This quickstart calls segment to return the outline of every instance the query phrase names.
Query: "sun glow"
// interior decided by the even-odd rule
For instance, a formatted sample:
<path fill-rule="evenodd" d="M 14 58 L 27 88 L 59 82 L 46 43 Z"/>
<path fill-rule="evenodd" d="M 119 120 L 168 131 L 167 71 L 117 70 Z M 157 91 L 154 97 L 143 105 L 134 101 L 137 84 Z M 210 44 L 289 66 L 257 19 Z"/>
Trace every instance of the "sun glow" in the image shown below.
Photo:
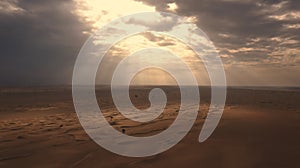
<path fill-rule="evenodd" d="M 175 12 L 178 8 L 177 4 L 174 2 L 175 3 L 171 3 L 167 4 L 169 12 L 170 11 Z"/>
<path fill-rule="evenodd" d="M 201 84 L 209 82 L 206 71 L 198 57 L 191 49 L 179 40 L 181 38 L 188 38 L 195 41 L 195 43 L 203 44 L 208 43 L 201 38 L 194 40 L 195 36 L 182 37 L 176 38 L 164 35 L 165 32 L 171 32 L 175 34 L 188 34 L 195 29 L 195 17 L 184 17 L 178 20 L 171 17 L 167 17 L 159 14 L 153 14 L 155 15 L 145 17 L 142 15 L 137 15 L 132 19 L 127 21 L 123 20 L 118 26 L 112 25 L 112 29 L 100 35 L 93 40 L 94 44 L 99 46 L 106 45 L 115 40 L 115 37 L 125 32 L 130 32 L 135 28 L 137 32 L 140 29 L 149 28 L 153 29 L 153 32 L 144 32 L 124 39 L 113 46 L 107 54 L 105 59 L 103 61 L 102 68 L 99 69 L 99 81 L 109 82 L 117 63 L 126 57 L 146 48 L 158 48 L 169 51 L 176 55 L 189 66 L 197 78 L 199 84 Z M 155 7 L 150 6 L 133 0 L 112 0 L 108 1 L 104 0 L 75 0 L 77 7 L 74 12 L 86 23 L 91 26 L 91 31 L 83 33 L 92 34 L 115 19 L 128 15 L 141 12 L 155 12 Z M 173 68 L 179 73 L 184 74 L 184 73 L 177 64 L 178 64 L 162 54 L 149 52 L 143 54 L 137 63 L 146 65 L 148 63 L 162 65 Z M 137 79 L 137 83 L 154 81 L 166 84 L 174 83 L 172 79 L 165 73 L 156 70 L 150 69 L 141 74 Z M 176 3 L 168 3 L 168 12 L 175 12 L 178 7 Z M 162 32 L 164 33 L 155 33 L 155 31 Z M 154 57 L 159 54 L 160 57 Z"/>
<path fill-rule="evenodd" d="M 102 64 L 103 68 L 100 68 L 98 72 L 98 81 L 110 81 L 106 79 L 108 72 L 112 72 L 116 65 L 121 60 L 128 56 L 147 48 L 157 48 L 168 51 L 179 57 L 183 61 L 189 66 L 196 77 L 196 79 L 200 85 L 207 85 L 209 82 L 208 75 L 205 68 L 203 64 L 196 54 L 188 46 L 177 39 L 172 37 L 157 33 L 153 32 L 146 32 L 139 34 L 126 38 L 119 42 L 108 51 L 104 59 Z M 169 76 L 169 74 L 163 71 L 155 69 L 147 69 L 138 75 L 132 83 L 136 85 L 151 84 L 168 84 L 172 85 L 176 84 L 173 78 Z M 163 54 L 159 53 L 151 52 L 147 52 L 149 53 L 144 53 L 138 57 L 138 64 L 144 64 L 151 63 L 157 65 L 163 65 L 171 67 L 176 69 L 181 72 L 180 66 L 177 66 L 178 63 Z M 160 58 L 153 56 L 158 54 L 160 54 Z"/>
<path fill-rule="evenodd" d="M 155 7 L 153 7 L 146 5 L 141 2 L 139 2 L 132 0 L 79 0 L 75 0 L 77 9 L 74 12 L 82 18 L 85 22 L 89 23 L 92 27 L 93 31 L 97 30 L 97 29 L 106 24 L 114 19 L 117 19 L 118 17 L 127 15 L 140 12 L 153 12 L 155 11 Z"/>

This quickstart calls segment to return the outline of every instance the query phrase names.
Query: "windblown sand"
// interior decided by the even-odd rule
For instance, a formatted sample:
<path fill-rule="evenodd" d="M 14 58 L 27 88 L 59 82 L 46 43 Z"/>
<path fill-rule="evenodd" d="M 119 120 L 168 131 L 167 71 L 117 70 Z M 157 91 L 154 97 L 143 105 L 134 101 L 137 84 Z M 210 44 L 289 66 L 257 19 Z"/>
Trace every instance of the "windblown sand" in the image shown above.
<path fill-rule="evenodd" d="M 42 87 L 38 88 L 0 88 L 0 167 L 29 167 L 33 168 L 72 167 L 122 168 L 159 167 L 181 168 L 186 167 L 196 168 L 200 167 L 215 168 L 225 167 L 232 168 L 249 168 L 253 167 L 274 168 L 293 168 L 300 167 L 300 90 L 252 89 L 230 88 L 228 92 L 226 107 L 219 125 L 211 137 L 203 143 L 198 143 L 198 137 L 207 113 L 210 101 L 210 96 L 209 88 L 200 88 L 201 103 L 197 120 L 189 134 L 178 144 L 169 150 L 155 156 L 142 158 L 132 158 L 120 156 L 103 149 L 90 139 L 81 126 L 74 110 L 71 91 L 70 87 Z M 133 122 L 123 117 L 114 107 L 109 91 L 106 87 L 101 87 L 96 89 L 99 105 L 107 119 L 116 130 L 126 130 L 126 134 L 133 136 L 147 136 L 156 134 L 166 129 L 175 119 L 180 106 L 178 88 L 172 87 L 164 87 L 168 97 L 168 103 L 163 114 L 153 121 L 148 123 L 141 123 Z M 131 90 L 131 98 L 136 107 L 144 109 L 150 106 L 147 97 L 150 87 L 138 87 Z"/>

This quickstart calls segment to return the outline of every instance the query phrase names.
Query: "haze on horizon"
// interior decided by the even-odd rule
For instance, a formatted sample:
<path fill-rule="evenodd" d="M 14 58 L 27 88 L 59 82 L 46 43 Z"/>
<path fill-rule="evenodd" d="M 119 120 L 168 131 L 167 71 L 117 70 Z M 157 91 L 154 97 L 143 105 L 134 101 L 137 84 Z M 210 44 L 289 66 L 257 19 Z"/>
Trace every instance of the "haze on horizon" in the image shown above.
<path fill-rule="evenodd" d="M 68 0 L 64 1 L 58 0 L 45 1 L 35 0 L 2 0 L 0 4 L 0 37 L 1 41 L 0 50 L 1 59 L 0 66 L 0 85 L 6 86 L 31 85 L 50 85 L 71 84 L 73 67 L 79 50 L 88 37 L 100 27 L 116 18 L 137 12 L 154 11 L 171 12 L 184 17 L 193 22 L 206 33 L 217 48 L 224 64 L 228 85 L 241 86 L 300 86 L 300 2 L 289 0 L 284 1 L 276 0 L 201 0 L 197 1 L 189 0 L 124 0 L 120 1 L 114 0 L 107 1 L 103 0 Z M 195 67 L 200 85 L 210 85 L 204 67 L 198 65 L 199 62 L 186 46 L 175 40 L 151 33 L 144 33 L 121 41 L 106 54 L 108 63 L 113 56 L 126 56 L 130 50 L 135 50 L 137 42 L 139 47 L 153 46 L 169 48 L 177 52 L 190 66 Z M 174 80 L 166 74 L 157 70 L 147 70 L 144 75 L 140 73 L 134 82 L 138 84 L 174 84 Z M 104 76 L 114 71 L 108 67 L 99 71 L 99 84 L 107 84 L 109 77 Z M 149 61 L 154 61 L 149 53 Z M 164 27 L 171 26 L 167 22 Z"/>

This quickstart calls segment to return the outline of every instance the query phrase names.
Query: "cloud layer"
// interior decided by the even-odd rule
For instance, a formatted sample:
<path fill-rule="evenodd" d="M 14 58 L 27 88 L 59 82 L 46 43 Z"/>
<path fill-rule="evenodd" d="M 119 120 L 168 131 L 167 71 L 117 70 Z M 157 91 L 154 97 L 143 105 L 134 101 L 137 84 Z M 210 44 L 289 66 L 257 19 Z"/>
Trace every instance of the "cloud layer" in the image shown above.
<path fill-rule="evenodd" d="M 86 37 L 81 32 L 89 28 L 79 21 L 78 17 L 70 12 L 74 7 L 74 3 L 69 0 L 64 1 L 58 0 L 45 1 L 35 0 L 26 0 L 22 1 L 10 0 L 6 0 L 0 2 L 0 8 L 7 10 L 0 10 L 0 53 L 1 57 L 0 68 L 0 85 L 35 85 L 62 84 L 69 83 L 71 79 L 72 69 L 77 54 Z"/>
<path fill-rule="evenodd" d="M 297 80 L 300 72 L 300 1 L 286 0 L 287 1 L 275 0 L 188 0 L 164 0 L 160 1 L 152 0 L 139 0 L 151 5 L 156 6 L 156 10 L 165 11 L 170 12 L 170 4 L 176 4 L 176 8 L 175 13 L 182 16 L 187 16 L 194 17 L 198 26 L 205 31 L 217 47 L 227 67 L 228 80 L 234 85 L 236 84 L 251 85 L 255 84 L 260 85 L 300 85 L 300 80 Z M 248 75 L 250 79 L 242 80 L 244 75 Z M 243 69 L 244 74 L 238 75 L 240 69 Z M 258 82 L 263 79 L 265 82 Z"/>
<path fill-rule="evenodd" d="M 175 0 L 135 0 L 140 4 L 132 3 L 150 10 L 154 6 L 157 11 L 166 11 L 193 18 L 199 27 L 204 30 L 217 47 L 226 66 L 228 79 L 231 85 L 287 85 L 300 86 L 299 76 L 300 68 L 300 1 L 286 0 L 288 1 L 273 0 Z M 94 19 L 109 16 L 109 8 L 90 18 L 94 11 L 84 12 L 87 8 L 77 0 L 53 0 L 49 1 L 33 0 L 1 0 L 0 5 L 0 53 L 1 57 L 0 68 L 0 85 L 27 85 L 70 84 L 72 76 L 72 70 L 77 54 L 88 35 L 95 27 Z M 248 75 L 247 80 L 242 76 Z M 100 9 L 101 4 L 99 0 Z"/>
<path fill-rule="evenodd" d="M 156 6 L 157 10 L 168 11 L 168 4 L 173 3 L 177 4 L 176 14 L 196 17 L 198 26 L 203 29 L 220 49 L 225 57 L 227 55 L 234 56 L 239 61 L 253 61 L 262 60 L 269 56 L 275 56 L 271 58 L 268 57 L 273 63 L 278 61 L 278 55 L 284 56 L 282 52 L 290 53 L 290 56 L 294 57 L 300 54 L 299 50 L 295 50 L 300 47 L 300 31 L 299 27 L 300 23 L 300 1 L 262 0 L 242 0 L 200 0 L 196 1 L 192 0 L 155 1 L 151 0 L 143 0 L 145 2 Z M 248 55 L 254 55 L 252 57 Z M 235 61 L 231 59 L 230 61 Z"/>

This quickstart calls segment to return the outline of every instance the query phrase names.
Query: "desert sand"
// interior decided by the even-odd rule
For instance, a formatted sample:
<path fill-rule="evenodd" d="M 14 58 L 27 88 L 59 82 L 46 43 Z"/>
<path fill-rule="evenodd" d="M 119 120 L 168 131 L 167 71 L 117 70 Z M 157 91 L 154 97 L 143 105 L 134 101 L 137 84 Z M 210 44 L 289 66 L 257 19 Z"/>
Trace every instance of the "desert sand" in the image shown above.
<path fill-rule="evenodd" d="M 206 87 L 200 87 L 201 101 L 198 117 L 191 131 L 181 142 L 169 150 L 154 156 L 142 158 L 132 158 L 117 155 L 104 149 L 91 140 L 80 125 L 73 107 L 71 87 L 60 87 L 0 88 L 0 167 L 15 167 L 48 168 L 72 167 L 77 168 L 81 167 L 122 168 L 161 167 L 180 168 L 184 167 L 231 168 L 250 168 L 254 167 L 271 168 L 293 168 L 300 167 L 300 90 L 296 88 L 242 88 L 234 87 L 228 88 L 227 103 L 221 120 L 215 131 L 209 139 L 202 143 L 198 143 L 198 137 L 207 113 L 210 102 L 210 89 Z M 159 133 L 168 127 L 175 119 L 180 105 L 177 87 L 163 87 L 168 96 L 168 103 L 163 114 L 153 121 L 145 124 L 132 122 L 120 115 L 114 106 L 107 87 L 97 87 L 97 96 L 99 104 L 108 121 L 119 131 L 126 130 L 126 134 L 134 136 L 147 136 Z M 131 90 L 131 98 L 136 107 L 143 109 L 149 106 L 147 95 L 151 87 L 136 87 Z"/>

